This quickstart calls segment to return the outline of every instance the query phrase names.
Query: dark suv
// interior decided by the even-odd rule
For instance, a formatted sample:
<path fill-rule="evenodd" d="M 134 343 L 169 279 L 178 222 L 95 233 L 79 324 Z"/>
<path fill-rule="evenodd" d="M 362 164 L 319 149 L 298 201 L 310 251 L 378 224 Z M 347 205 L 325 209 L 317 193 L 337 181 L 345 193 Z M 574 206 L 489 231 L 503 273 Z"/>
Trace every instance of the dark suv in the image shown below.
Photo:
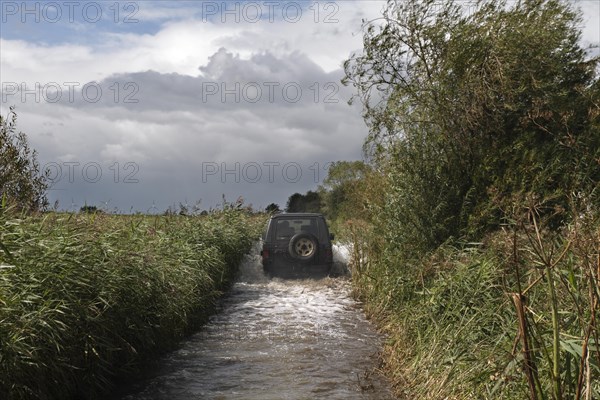
<path fill-rule="evenodd" d="M 334 237 L 329 232 L 324 216 L 317 213 L 283 213 L 273 215 L 269 220 L 263 238 L 263 247 L 261 252 L 263 269 L 268 275 L 282 275 L 312 273 L 329 273 L 333 262 L 333 255 L 331 241 Z"/>

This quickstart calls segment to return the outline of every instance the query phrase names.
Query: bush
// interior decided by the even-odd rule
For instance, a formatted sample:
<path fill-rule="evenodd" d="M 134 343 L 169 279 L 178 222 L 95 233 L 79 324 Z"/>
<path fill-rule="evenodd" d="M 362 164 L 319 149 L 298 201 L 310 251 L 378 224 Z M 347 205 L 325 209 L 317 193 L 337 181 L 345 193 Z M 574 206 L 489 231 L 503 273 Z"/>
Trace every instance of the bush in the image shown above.
<path fill-rule="evenodd" d="M 410 0 L 388 3 L 381 19 L 364 24 L 364 51 L 345 62 L 346 81 L 356 86 L 370 132 L 365 145 L 386 190 L 381 201 L 381 191 L 367 191 L 354 205 L 373 204 L 375 212 L 349 230 L 356 254 L 353 280 L 358 293 L 392 338 L 387 360 L 399 389 L 410 398 L 484 398 L 529 399 L 598 398 L 600 375 L 600 298 L 598 274 L 600 169 L 600 120 L 598 66 L 600 58 L 590 58 L 580 44 L 580 15 L 569 2 L 557 0 L 477 2 L 477 8 L 466 14 L 455 1 Z"/>

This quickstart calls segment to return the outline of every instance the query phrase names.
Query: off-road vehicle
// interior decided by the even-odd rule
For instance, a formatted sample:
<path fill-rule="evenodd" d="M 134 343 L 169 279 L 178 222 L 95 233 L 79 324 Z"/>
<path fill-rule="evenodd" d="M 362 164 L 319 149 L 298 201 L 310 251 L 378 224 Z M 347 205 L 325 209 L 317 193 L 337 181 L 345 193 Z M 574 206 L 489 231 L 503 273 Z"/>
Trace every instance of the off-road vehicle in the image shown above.
<path fill-rule="evenodd" d="M 324 215 L 316 213 L 282 213 L 273 215 L 269 219 L 263 238 L 263 247 L 261 252 L 263 269 L 269 275 L 287 276 L 294 275 L 320 273 L 328 274 L 333 263 L 332 241 L 334 237 L 329 232 Z"/>

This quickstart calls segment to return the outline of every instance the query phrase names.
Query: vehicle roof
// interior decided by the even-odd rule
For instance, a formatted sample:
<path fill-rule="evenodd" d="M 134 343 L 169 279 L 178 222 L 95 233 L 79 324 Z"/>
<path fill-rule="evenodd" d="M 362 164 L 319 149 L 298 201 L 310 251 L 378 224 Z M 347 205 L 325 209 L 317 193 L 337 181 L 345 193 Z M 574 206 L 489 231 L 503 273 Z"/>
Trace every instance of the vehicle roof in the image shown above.
<path fill-rule="evenodd" d="M 280 214 L 275 214 L 270 217 L 273 219 L 282 218 L 309 217 L 323 217 L 323 214 L 319 213 L 278 213 Z"/>

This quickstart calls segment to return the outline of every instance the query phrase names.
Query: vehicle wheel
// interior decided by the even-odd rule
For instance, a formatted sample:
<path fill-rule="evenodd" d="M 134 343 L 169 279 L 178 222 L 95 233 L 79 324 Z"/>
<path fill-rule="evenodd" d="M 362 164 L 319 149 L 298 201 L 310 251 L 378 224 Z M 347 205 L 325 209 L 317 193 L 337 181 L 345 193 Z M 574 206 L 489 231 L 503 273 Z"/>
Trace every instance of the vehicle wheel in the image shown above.
<path fill-rule="evenodd" d="M 292 258 L 305 262 L 312 260 L 316 254 L 318 247 L 318 242 L 315 236 L 307 233 L 299 233 L 292 237 L 290 240 L 288 248 L 289 253 Z"/>

